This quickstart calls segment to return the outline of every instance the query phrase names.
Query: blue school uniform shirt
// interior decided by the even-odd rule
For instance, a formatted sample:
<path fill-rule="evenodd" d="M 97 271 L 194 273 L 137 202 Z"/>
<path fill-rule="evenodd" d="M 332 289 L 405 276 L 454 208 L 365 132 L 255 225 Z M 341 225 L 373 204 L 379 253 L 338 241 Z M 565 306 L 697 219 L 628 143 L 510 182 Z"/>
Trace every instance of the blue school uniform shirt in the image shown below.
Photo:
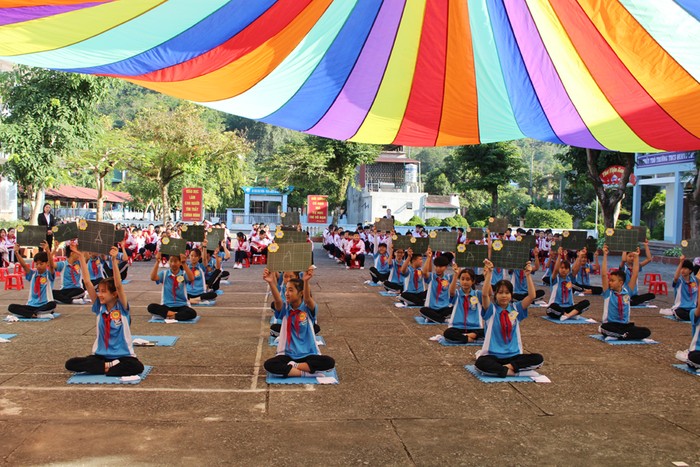
<path fill-rule="evenodd" d="M 634 296 L 638 295 L 638 286 L 639 276 L 641 276 L 643 268 L 640 266 L 638 275 L 637 279 L 637 283 L 633 284 L 630 284 L 631 277 L 632 271 L 625 263 L 622 268 L 624 272 L 626 277 L 625 282 L 625 286 L 630 290 L 630 295 Z"/>
<path fill-rule="evenodd" d="M 391 270 L 389 278 L 389 281 L 397 284 L 401 284 L 403 276 L 400 270 L 402 265 L 405 260 L 401 261 L 393 260 L 391 262 Z"/>
<path fill-rule="evenodd" d="M 630 314 L 630 289 L 626 286 L 624 286 L 620 292 L 616 292 L 609 288 L 603 292 L 602 296 L 604 300 L 602 323 L 612 322 L 615 323 L 626 324 L 629 322 Z"/>
<path fill-rule="evenodd" d="M 498 358 L 509 358 L 523 353 L 523 349 L 520 332 L 519 323 L 527 317 L 527 310 L 522 307 L 520 302 L 510 302 L 505 310 L 505 314 L 502 313 L 502 308 L 493 303 L 491 303 L 487 310 L 483 312 L 483 316 L 485 327 L 485 334 L 484 343 L 480 355 L 492 355 Z"/>
<path fill-rule="evenodd" d="M 159 271 L 158 276 L 157 284 L 163 284 L 161 298 L 161 304 L 171 307 L 189 306 L 189 302 L 187 297 L 186 286 L 187 278 L 185 272 L 181 269 L 177 274 L 173 274 L 171 270 L 167 269 L 168 270 Z"/>
<path fill-rule="evenodd" d="M 47 269 L 44 273 L 40 274 L 35 270 L 31 270 L 26 274 L 25 278 L 29 283 L 29 288 L 30 294 L 26 305 L 38 307 L 54 300 L 52 293 L 52 286 L 56 275 Z"/>
<path fill-rule="evenodd" d="M 211 278 L 214 274 L 216 270 L 216 263 L 217 261 L 215 256 L 210 256 L 205 269 L 205 276 L 207 280 Z"/>
<path fill-rule="evenodd" d="M 493 268 L 491 279 L 491 286 L 495 285 L 499 281 L 504 279 L 504 269 L 502 268 Z"/>
<path fill-rule="evenodd" d="M 206 292 L 206 272 L 204 267 L 201 262 L 192 267 L 191 268 L 195 279 L 191 282 L 186 282 L 186 288 L 188 296 L 197 296 L 201 295 Z"/>
<path fill-rule="evenodd" d="M 474 329 L 483 329 L 484 325 L 482 314 L 482 292 L 479 290 L 471 289 L 467 295 L 462 288 L 456 290 L 456 298 L 452 313 L 447 324 L 451 327 L 465 330 Z"/>
<path fill-rule="evenodd" d="M 449 286 L 453 276 L 445 273 L 441 278 L 435 273 L 424 274 L 424 281 L 427 287 L 427 291 L 425 304 L 428 308 L 435 309 L 445 308 L 450 306 Z"/>
<path fill-rule="evenodd" d="M 579 268 L 575 279 L 576 283 L 581 285 L 590 286 L 590 273 L 592 269 L 591 263 L 587 262 Z"/>
<path fill-rule="evenodd" d="M 285 305 L 280 313 L 282 321 L 277 350 L 277 355 L 284 355 L 288 356 L 294 360 L 303 358 L 310 355 L 320 355 L 313 326 L 313 313 L 303 301 L 297 309 L 292 308 L 289 304 Z"/>
<path fill-rule="evenodd" d="M 106 305 L 102 304 L 98 297 L 93 304 L 92 311 L 96 315 L 97 329 L 97 336 L 92 349 L 93 354 L 102 356 L 111 359 L 130 356 L 135 357 L 129 323 L 130 323 L 130 313 L 128 304 L 125 310 L 119 299 L 112 309 L 108 310 Z"/>
<path fill-rule="evenodd" d="M 689 281 L 685 282 L 682 277 L 673 282 L 674 293 L 675 297 L 672 309 L 682 308 L 691 310 L 692 313 L 697 306 L 698 300 L 698 281 L 695 276 L 691 275 Z"/>
<path fill-rule="evenodd" d="M 700 317 L 695 315 L 694 311 L 691 311 L 690 316 L 692 327 L 692 336 L 691 343 L 689 347 L 689 351 L 700 351 Z"/>
<path fill-rule="evenodd" d="M 391 262 L 388 253 L 383 255 L 377 253 L 374 262 L 374 266 L 379 273 L 385 274 L 391 272 Z"/>
<path fill-rule="evenodd" d="M 573 296 L 574 292 L 573 288 L 573 278 L 571 274 L 568 274 L 564 279 L 558 274 L 552 277 L 550 286 L 551 292 L 550 299 L 548 304 L 550 305 L 555 303 L 561 306 L 573 306 L 574 304 Z"/>
<path fill-rule="evenodd" d="M 89 271 L 90 280 L 102 279 L 105 278 L 104 269 L 104 261 L 99 257 L 95 259 L 92 258 L 88 259 L 87 263 L 88 273 Z"/>
<path fill-rule="evenodd" d="M 418 268 L 414 268 L 409 265 L 406 270 L 406 274 L 404 277 L 403 291 L 411 293 L 420 293 L 425 291 L 424 275 L 422 270 Z"/>
<path fill-rule="evenodd" d="M 513 293 L 518 294 L 528 294 L 528 290 L 527 277 L 524 270 L 513 270 L 511 275 L 511 279 L 513 286 Z"/>
<path fill-rule="evenodd" d="M 60 261 L 56 266 L 56 270 L 62 273 L 62 289 L 83 288 L 82 279 L 82 271 L 79 263 L 70 264 L 66 261 Z"/>

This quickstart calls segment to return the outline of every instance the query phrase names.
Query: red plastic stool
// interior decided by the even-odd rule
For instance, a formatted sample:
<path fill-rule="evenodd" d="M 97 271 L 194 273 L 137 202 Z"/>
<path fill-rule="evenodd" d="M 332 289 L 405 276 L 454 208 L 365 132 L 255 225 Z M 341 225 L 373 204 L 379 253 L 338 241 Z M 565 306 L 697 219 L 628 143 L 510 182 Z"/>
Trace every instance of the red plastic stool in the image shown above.
<path fill-rule="evenodd" d="M 668 284 L 664 281 L 654 281 L 649 284 L 648 292 L 657 295 L 668 295 Z"/>
<path fill-rule="evenodd" d="M 643 284 L 646 285 L 650 284 L 653 282 L 660 282 L 662 279 L 661 274 L 655 273 L 646 273 L 645 275 Z"/>
<path fill-rule="evenodd" d="M 10 273 L 9 272 L 8 268 L 2 267 L 4 268 L 0 268 L 0 281 L 4 281 L 6 276 Z"/>
<path fill-rule="evenodd" d="M 266 257 L 263 255 L 258 254 L 254 254 L 252 257 L 252 264 L 255 265 L 255 264 L 264 265 L 266 264 Z"/>
<path fill-rule="evenodd" d="M 5 276 L 5 281 L 4 290 L 22 290 L 24 287 L 23 282 L 23 278 L 21 274 L 9 274 Z"/>
<path fill-rule="evenodd" d="M 360 264 L 359 260 L 351 260 L 349 268 L 352 269 L 358 269 L 360 268 Z"/>
<path fill-rule="evenodd" d="M 244 257 L 241 262 L 242 267 L 245 268 L 249 268 L 250 266 L 250 261 L 248 257 Z"/>

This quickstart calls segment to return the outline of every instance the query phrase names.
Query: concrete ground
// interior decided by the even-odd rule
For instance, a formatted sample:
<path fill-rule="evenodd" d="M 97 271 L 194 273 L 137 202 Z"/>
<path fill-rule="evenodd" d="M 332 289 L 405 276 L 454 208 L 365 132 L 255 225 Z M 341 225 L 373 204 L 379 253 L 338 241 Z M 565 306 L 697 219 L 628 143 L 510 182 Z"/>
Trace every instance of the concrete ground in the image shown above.
<path fill-rule="evenodd" d="M 418 326 L 413 320 L 416 311 L 395 308 L 390 298 L 378 296 L 378 289 L 363 284 L 368 271 L 345 270 L 317 251 L 318 276 L 312 281 L 323 335 L 329 345 L 321 350 L 337 359 L 339 386 L 267 386 L 261 363 L 275 353 L 268 345 L 269 298 L 260 266 L 231 272 L 233 282 L 212 308 L 197 308 L 203 319 L 196 325 L 147 323 L 146 304 L 159 300 L 159 288 L 146 279 L 152 263 L 135 263 L 129 271 L 128 293 L 132 311 L 133 334 L 181 336 L 174 347 L 137 348 L 138 358 L 155 369 L 139 386 L 68 385 L 63 363 L 70 357 L 89 354 L 95 335 L 95 319 L 87 306 L 59 306 L 60 318 L 48 323 L 0 323 L 0 333 L 17 333 L 11 343 L 0 345 L 0 453 L 5 464 L 12 465 L 517 465 L 669 465 L 676 461 L 700 466 L 700 378 L 673 369 L 675 351 L 689 347 L 691 325 L 663 319 L 656 310 L 633 310 L 633 321 L 650 328 L 660 345 L 610 346 L 587 337 L 598 331 L 595 325 L 556 325 L 540 319 L 545 309 L 533 308 L 521 329 L 526 350 L 541 353 L 546 359 L 541 372 L 551 379 L 551 384 L 482 384 L 462 368 L 474 362 L 475 347 L 443 347 L 427 339 L 443 331 L 443 326 Z M 27 300 L 25 291 L 0 291 L 0 308 Z M 588 316 L 600 320 L 603 301 L 594 297 Z M 669 283 L 674 267 L 653 265 L 649 270 L 661 269 Z M 663 296 L 656 304 L 666 308 L 671 300 Z"/>

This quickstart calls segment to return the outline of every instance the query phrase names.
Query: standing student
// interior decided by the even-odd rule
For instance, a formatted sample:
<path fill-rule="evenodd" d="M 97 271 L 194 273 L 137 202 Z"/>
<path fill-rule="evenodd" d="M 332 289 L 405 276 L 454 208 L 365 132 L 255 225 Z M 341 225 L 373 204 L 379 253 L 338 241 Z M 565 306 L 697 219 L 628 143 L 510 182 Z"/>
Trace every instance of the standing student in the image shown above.
<path fill-rule="evenodd" d="M 454 273 L 449 290 L 450 295 L 455 301 L 448 323 L 448 328 L 442 334 L 448 342 L 466 343 L 473 342 L 484 338 L 484 328 L 482 298 L 482 291 L 476 289 L 476 274 L 472 269 L 466 268 L 460 271 L 457 265 L 452 263 Z M 486 277 L 492 273 L 490 269 L 486 271 Z M 485 279 L 490 282 L 490 276 Z"/>
<path fill-rule="evenodd" d="M 137 375 L 143 372 L 144 366 L 137 358 L 133 348 L 130 327 L 130 308 L 119 274 L 112 278 L 103 280 L 98 286 L 97 292 L 90 281 L 86 282 L 87 293 L 93 302 L 92 311 L 96 316 L 96 339 L 93 345 L 93 354 L 86 357 L 78 357 L 69 359 L 65 364 L 67 370 L 75 372 L 82 372 L 116 377 Z M 113 247 L 110 252 L 111 261 L 114 268 L 118 268 L 117 248 Z M 83 256 L 79 252 L 79 260 L 82 274 L 88 275 L 87 265 Z"/>
<path fill-rule="evenodd" d="M 187 264 L 185 255 L 171 255 L 168 260 L 169 268 L 159 272 L 159 265 L 161 261 L 161 256 L 159 251 L 156 255 L 157 260 L 151 272 L 150 279 L 158 284 L 163 284 L 160 304 L 149 304 L 147 308 L 148 312 L 166 319 L 174 319 L 178 321 L 187 321 L 196 318 L 197 314 L 195 310 L 191 308 L 187 295 L 186 286 L 185 282 L 192 282 L 195 276 Z"/>
<path fill-rule="evenodd" d="M 691 321 L 690 316 L 697 306 L 698 302 L 698 289 L 700 274 L 699 272 L 696 278 L 693 274 L 693 264 L 690 260 L 686 260 L 685 256 L 681 256 L 680 261 L 674 275 L 673 283 L 674 293 L 674 303 L 671 309 L 676 318 L 683 321 Z"/>
<path fill-rule="evenodd" d="M 604 301 L 602 323 L 599 330 L 605 337 L 623 340 L 641 340 L 649 337 L 652 333 L 648 328 L 635 326 L 630 320 L 631 297 L 628 283 L 636 283 L 639 270 L 639 255 L 635 253 L 628 253 L 628 257 L 633 261 L 630 280 L 628 281 L 624 272 L 620 270 L 612 272 L 609 276 L 604 272 L 608 270 L 607 265 L 608 248 L 605 244 L 603 248 L 602 279 L 603 296 Z"/>
<path fill-rule="evenodd" d="M 483 346 L 475 363 L 476 368 L 483 373 L 499 377 L 514 376 L 520 371 L 537 369 L 543 365 L 544 360 L 541 354 L 524 354 L 520 329 L 520 322 L 528 317 L 528 308 L 535 299 L 535 288 L 531 274 L 532 266 L 528 262 L 524 268 L 527 278 L 529 295 L 520 302 L 512 302 L 513 289 L 511 282 L 503 280 L 497 283 L 493 290 L 495 292 L 493 302 L 491 298 L 492 287 L 490 281 L 484 282 L 482 299 L 484 308 L 483 317 L 485 324 L 485 336 Z M 485 271 L 492 270 L 493 264 L 486 259 L 485 264 Z"/>
<path fill-rule="evenodd" d="M 563 258 L 564 253 L 563 249 L 559 246 L 557 257 L 550 280 L 551 288 L 551 294 L 547 310 L 547 314 L 550 318 L 564 321 L 577 315 L 581 314 L 590 307 L 590 303 L 587 299 L 575 304 L 574 303 L 573 296 L 575 291 L 580 289 L 575 287 L 570 265 L 568 261 Z"/>
<path fill-rule="evenodd" d="M 426 291 L 422 268 L 423 262 L 423 258 L 421 254 L 416 253 L 414 254 L 411 248 L 407 248 L 407 259 L 401 267 L 401 274 L 404 279 L 403 286 L 403 291 L 399 296 L 399 300 L 406 306 L 424 306 L 427 292 Z M 429 247 L 425 254 L 431 257 L 432 253 Z"/>
<path fill-rule="evenodd" d="M 311 314 L 316 308 L 316 304 L 311 295 L 309 282 L 314 274 L 314 269 L 310 268 L 303 274 L 303 280 L 295 279 L 289 280 L 285 293 L 287 303 L 284 305 L 278 289 L 274 275 L 268 269 L 264 269 L 263 278 L 268 284 L 273 297 L 275 309 L 281 310 L 280 314 L 282 321 L 276 356 L 264 362 L 264 367 L 268 373 L 287 377 L 306 376 L 314 377 L 316 373 L 333 369 L 336 363 L 331 357 L 322 355 L 318 347 Z"/>
<path fill-rule="evenodd" d="M 70 250 L 68 258 L 64 261 L 57 262 L 56 270 L 62 274 L 62 285 L 61 289 L 52 291 L 54 298 L 61 303 L 72 304 L 83 304 L 92 303 L 89 298 L 84 299 L 86 291 L 83 287 L 83 274 L 81 266 L 81 257 L 84 263 L 83 255 L 73 246 Z M 91 281 L 84 281 L 87 283 Z"/>
<path fill-rule="evenodd" d="M 38 215 L 37 221 L 37 225 L 41 226 L 45 226 L 47 229 L 46 241 L 50 249 L 53 244 L 53 233 L 52 229 L 57 223 L 56 219 L 54 215 L 51 211 L 51 207 L 49 203 L 45 203 L 43 207 L 43 212 Z"/>
<path fill-rule="evenodd" d="M 14 304 L 7 305 L 9 312 L 20 317 L 32 319 L 37 318 L 39 314 L 53 313 L 57 305 L 53 298 L 52 289 L 53 282 L 55 278 L 55 267 L 53 261 L 53 254 L 49 247 L 48 243 L 44 241 L 41 244 L 41 250 L 35 255 L 33 259 L 36 270 L 32 270 L 25 262 L 23 257 L 19 253 L 20 245 L 15 243 L 14 250 L 18 260 L 25 273 L 25 278 L 29 284 L 29 298 L 26 305 Z"/>
<path fill-rule="evenodd" d="M 4 228 L 0 230 L 0 267 L 6 267 L 9 263 L 9 252 L 12 247 L 7 240 L 7 233 Z"/>
<path fill-rule="evenodd" d="M 439 323 L 443 323 L 448 316 L 450 316 L 453 310 L 450 302 L 451 296 L 449 289 L 450 284 L 452 281 L 452 275 L 445 273 L 451 261 L 445 255 L 437 257 L 433 261 L 431 253 L 427 258 L 425 269 L 424 280 L 427 286 L 425 303 L 424 307 L 420 309 L 420 314 L 428 320 Z"/>

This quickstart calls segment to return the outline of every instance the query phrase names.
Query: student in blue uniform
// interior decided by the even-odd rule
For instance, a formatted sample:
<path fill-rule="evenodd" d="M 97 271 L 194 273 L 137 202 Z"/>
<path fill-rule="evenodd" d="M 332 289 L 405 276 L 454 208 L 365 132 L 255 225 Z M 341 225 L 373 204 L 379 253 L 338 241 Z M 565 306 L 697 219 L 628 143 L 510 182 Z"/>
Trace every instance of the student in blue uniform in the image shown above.
<path fill-rule="evenodd" d="M 102 280 L 106 278 L 105 269 L 105 259 L 100 255 L 96 253 L 91 253 L 87 263 L 89 275 L 83 278 L 88 279 L 92 282 L 93 286 L 97 286 Z"/>
<path fill-rule="evenodd" d="M 210 253 L 207 250 L 206 277 L 206 284 L 209 289 L 215 291 L 219 289 L 221 284 L 229 284 L 228 279 L 230 275 L 229 271 L 223 271 L 223 262 L 230 259 L 230 253 L 226 246 L 226 242 L 224 240 L 217 248 Z"/>
<path fill-rule="evenodd" d="M 269 285 L 274 301 L 275 308 L 281 311 L 282 322 L 276 356 L 264 362 L 264 367 L 268 373 L 285 376 L 316 376 L 316 373 L 332 369 L 336 365 L 332 357 L 321 355 L 317 344 L 311 314 L 316 308 L 316 304 L 311 295 L 309 282 L 314 274 L 314 268 L 309 268 L 303 276 L 303 280 L 295 279 L 289 280 L 285 292 L 287 302 L 285 305 L 278 290 L 274 275 L 268 269 L 264 269 L 263 278 Z"/>
<path fill-rule="evenodd" d="M 393 245 L 392 247 L 393 254 L 391 255 L 392 259 L 390 263 L 390 273 L 388 279 L 383 282 L 384 287 L 388 291 L 399 293 L 403 290 L 403 276 L 401 272 L 401 268 L 406 260 L 404 256 L 404 250 L 400 248 L 393 251 Z"/>
<path fill-rule="evenodd" d="M 697 371 L 700 370 L 700 301 L 695 309 L 691 321 L 692 325 L 691 342 L 688 351 L 686 362 L 689 367 Z"/>
<path fill-rule="evenodd" d="M 528 289 L 526 277 L 524 270 L 515 270 L 511 271 L 511 280 L 514 289 L 513 294 L 513 299 L 519 301 L 525 298 L 528 294 Z M 534 266 L 531 272 L 533 275 L 539 268 L 539 251 L 536 246 L 532 251 L 532 256 L 534 256 Z M 536 301 L 546 295 L 544 290 L 536 289 Z"/>
<path fill-rule="evenodd" d="M 427 292 L 425 286 L 422 268 L 423 262 L 423 258 L 421 254 L 414 254 L 411 248 L 407 248 L 407 259 L 401 267 L 401 272 L 403 279 L 403 291 L 398 298 L 406 306 L 424 306 Z M 425 254 L 430 257 L 432 253 L 429 247 Z"/>
<path fill-rule="evenodd" d="M 590 282 L 590 274 L 596 270 L 600 273 L 600 267 L 598 263 L 598 253 L 597 249 L 593 255 L 594 263 L 590 262 L 587 248 L 584 248 L 578 252 L 576 261 L 572 266 L 572 272 L 575 278 L 574 285 L 576 288 L 582 290 L 583 293 L 587 295 L 601 295 L 603 291 L 602 287 L 592 286 Z"/>
<path fill-rule="evenodd" d="M 124 289 L 122 285 L 120 275 L 116 275 L 112 278 L 103 280 L 98 286 L 97 292 L 90 281 L 86 282 L 87 293 L 93 302 L 92 311 L 96 316 L 96 339 L 93 345 L 93 354 L 86 357 L 78 357 L 69 359 L 65 364 L 66 369 L 73 372 L 82 372 L 116 377 L 137 375 L 143 372 L 144 366 L 137 358 L 133 348 L 130 327 L 130 309 Z M 117 248 L 113 247 L 110 254 L 113 268 L 118 269 Z M 80 253 L 80 266 L 83 275 L 88 276 L 87 263 Z"/>
<path fill-rule="evenodd" d="M 75 248 L 72 248 L 67 259 L 57 263 L 56 270 L 62 274 L 62 288 L 57 290 L 52 291 L 55 300 L 62 303 L 71 304 L 86 304 L 92 301 L 89 299 L 82 299 L 86 295 L 86 291 L 83 287 L 83 275 L 80 263 L 81 254 L 76 252 Z"/>
<path fill-rule="evenodd" d="M 452 342 L 463 343 L 474 342 L 484 338 L 484 323 L 482 315 L 483 310 L 482 303 L 482 291 L 476 289 L 476 273 L 471 269 L 467 268 L 460 270 L 455 262 L 452 266 L 454 273 L 449 290 L 450 295 L 455 301 L 448 323 L 448 327 L 443 334 L 446 340 Z M 484 279 L 490 283 L 491 270 L 487 270 Z"/>
<path fill-rule="evenodd" d="M 599 330 L 606 337 L 624 340 L 641 340 L 649 337 L 652 333 L 648 328 L 635 326 L 630 320 L 631 295 L 627 283 L 636 283 L 639 270 L 639 255 L 635 253 L 628 253 L 628 257 L 633 261 L 629 282 L 624 272 L 620 270 L 612 272 L 609 276 L 603 273 L 602 277 L 603 297 L 604 301 L 602 321 Z M 602 268 L 604 272 L 608 270 L 607 265 L 608 247 L 604 244 Z"/>
<path fill-rule="evenodd" d="M 490 281 L 485 281 L 482 298 L 484 310 L 485 332 L 484 344 L 475 363 L 476 368 L 483 373 L 500 377 L 513 376 L 522 370 L 533 370 L 542 366 L 544 360 L 541 354 L 524 354 L 520 330 L 520 322 L 528 316 L 527 309 L 535 299 L 535 288 L 531 275 L 532 265 L 528 262 L 524 268 L 527 278 L 529 295 L 520 302 L 512 302 L 513 287 L 509 281 L 499 281 L 493 289 L 495 293 L 493 301 L 490 296 L 492 291 Z M 493 264 L 486 259 L 484 268 L 488 271 L 493 268 Z"/>
<path fill-rule="evenodd" d="M 205 239 L 201 244 L 199 248 L 192 248 L 190 251 L 188 265 L 194 276 L 192 281 L 186 281 L 187 296 L 190 303 L 209 304 L 213 304 L 217 296 L 216 292 L 207 292 L 206 275 L 206 270 L 202 260 L 206 253 L 207 240 Z"/>
<path fill-rule="evenodd" d="M 699 272 L 697 277 L 693 275 L 694 268 L 692 261 L 686 259 L 685 256 L 681 256 L 680 261 L 674 275 L 673 283 L 674 293 L 674 302 L 671 308 L 675 317 L 680 320 L 685 321 L 691 321 L 690 315 L 694 312 L 698 302 L 698 289 L 700 274 Z"/>
<path fill-rule="evenodd" d="M 277 280 L 278 287 L 283 303 L 283 308 L 277 308 L 273 299 L 271 306 L 274 316 L 274 321 L 270 327 L 270 334 L 275 337 L 279 336 L 281 331 L 282 315 L 282 310 L 287 303 L 286 300 L 286 287 L 290 280 L 302 280 L 303 273 L 296 271 L 286 271 L 278 276 L 281 280 Z M 318 320 L 318 307 L 310 308 L 310 314 L 313 324 L 315 334 L 320 334 L 321 329 L 317 322 Z"/>
<path fill-rule="evenodd" d="M 450 260 L 445 255 L 437 257 L 433 260 L 432 255 L 428 255 L 425 270 L 424 279 L 427 288 L 427 292 L 424 307 L 420 309 L 420 314 L 428 320 L 439 323 L 443 323 L 452 312 L 452 307 L 450 301 L 451 297 L 449 287 L 452 280 L 452 275 L 446 273 Z M 434 266 L 435 271 L 432 270 Z"/>
<path fill-rule="evenodd" d="M 148 312 L 166 319 L 174 319 L 180 321 L 185 321 L 194 319 L 197 315 L 196 311 L 191 308 L 187 295 L 186 286 L 185 282 L 192 282 L 194 279 L 194 274 L 188 266 L 186 262 L 186 257 L 184 254 L 179 256 L 173 255 L 169 256 L 169 268 L 159 271 L 159 266 L 161 262 L 161 255 L 159 251 L 156 255 L 156 261 L 150 275 L 151 280 L 159 284 L 163 284 L 160 304 L 149 304 L 147 308 Z"/>
<path fill-rule="evenodd" d="M 644 241 L 646 258 L 643 260 L 639 259 L 640 253 L 639 247 L 636 252 L 627 253 L 623 251 L 622 258 L 620 267 L 620 271 L 624 272 L 626 276 L 626 285 L 630 292 L 630 300 L 631 306 L 637 306 L 652 300 L 656 297 L 653 293 L 640 294 L 638 288 L 638 280 L 639 276 L 643 271 L 644 266 L 651 262 L 652 258 L 649 247 L 648 241 Z M 637 272 L 637 279 L 633 281 L 631 279 L 634 256 L 637 257 L 639 268 Z"/>
<path fill-rule="evenodd" d="M 376 244 L 376 240 L 380 237 L 375 232 L 374 265 L 369 268 L 372 283 L 384 282 L 388 280 L 391 272 L 391 252 L 388 248 L 386 243 L 380 243 Z"/>
<path fill-rule="evenodd" d="M 582 313 L 590 307 L 590 302 L 587 300 L 583 300 L 578 303 L 574 304 L 573 296 L 575 291 L 579 290 L 573 284 L 574 280 L 571 271 L 571 267 L 568 261 L 561 258 L 564 253 L 561 247 L 559 247 L 553 273 L 550 280 L 551 294 L 547 310 L 547 314 L 550 318 L 564 321 Z"/>
<path fill-rule="evenodd" d="M 25 318 L 36 318 L 40 314 L 53 314 L 57 304 L 54 300 L 52 292 L 52 287 L 55 276 L 55 269 L 53 261 L 53 254 L 50 250 L 47 241 L 41 242 L 41 250 L 35 255 L 33 259 L 36 270 L 32 270 L 25 262 L 23 257 L 19 254 L 20 247 L 19 243 L 14 245 L 15 256 L 25 273 L 25 278 L 29 285 L 29 298 L 26 305 L 16 304 L 12 304 L 8 305 L 8 311 L 12 314 Z"/>

